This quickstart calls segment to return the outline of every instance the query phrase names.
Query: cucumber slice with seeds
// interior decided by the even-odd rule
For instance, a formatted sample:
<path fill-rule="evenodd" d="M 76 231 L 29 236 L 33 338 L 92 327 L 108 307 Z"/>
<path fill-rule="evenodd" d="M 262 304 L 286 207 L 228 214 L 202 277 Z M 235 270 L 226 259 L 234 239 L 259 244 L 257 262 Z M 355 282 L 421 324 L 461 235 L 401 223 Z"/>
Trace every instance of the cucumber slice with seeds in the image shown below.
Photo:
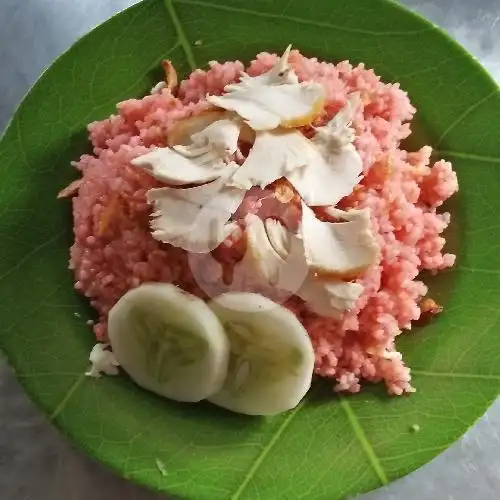
<path fill-rule="evenodd" d="M 218 319 L 206 304 L 200 299 L 170 284 L 149 283 L 132 290 L 125 294 L 109 312 L 108 331 L 114 354 L 123 368 L 139 386 L 163 396 L 177 401 L 194 402 L 207 398 L 221 389 L 227 374 L 229 350 L 227 337 Z"/>
<path fill-rule="evenodd" d="M 221 391 L 209 398 L 211 402 L 232 411 L 252 415 L 272 415 L 292 409 L 300 402 L 310 387 L 314 366 L 315 356 L 309 336 L 297 317 L 290 311 L 261 295 L 250 293 L 226 293 L 211 301 L 210 306 L 223 325 L 230 342 L 230 353 L 228 375 Z"/>

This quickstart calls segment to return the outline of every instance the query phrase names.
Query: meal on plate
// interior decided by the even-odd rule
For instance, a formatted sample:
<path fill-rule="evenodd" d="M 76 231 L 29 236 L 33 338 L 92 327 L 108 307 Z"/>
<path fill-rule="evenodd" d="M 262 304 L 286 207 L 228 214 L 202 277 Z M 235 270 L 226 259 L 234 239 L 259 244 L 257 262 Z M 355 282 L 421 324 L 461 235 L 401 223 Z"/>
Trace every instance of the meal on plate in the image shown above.
<path fill-rule="evenodd" d="M 280 413 L 296 406 L 307 392 L 314 376 L 329 378 L 336 392 L 358 392 L 363 382 L 384 382 L 390 395 L 413 393 L 410 373 L 395 345 L 396 337 L 422 317 L 437 314 L 442 311 L 418 276 L 423 271 L 437 272 L 454 264 L 455 256 L 444 252 L 443 232 L 450 222 L 450 214 L 437 211 L 458 188 L 456 175 L 447 161 L 432 163 L 430 146 L 411 153 L 401 148 L 401 141 L 410 136 L 410 122 L 416 110 L 398 84 L 383 84 L 372 70 L 342 62 L 337 65 L 306 57 L 289 47 L 281 57 L 263 52 L 246 68 L 241 62 L 211 62 L 208 70 L 197 69 L 179 84 L 173 63 L 164 60 L 165 78 L 146 97 L 118 103 L 117 114 L 88 126 L 94 154 L 85 154 L 74 165 L 82 175 L 60 193 L 60 197 L 73 197 L 74 237 L 69 264 L 76 278 L 75 288 L 88 297 L 99 318 L 93 329 L 99 343 L 92 349 L 90 377 L 118 373 L 120 365 L 138 385 L 173 400 L 195 402 L 205 399 L 236 412 L 259 415 Z"/>

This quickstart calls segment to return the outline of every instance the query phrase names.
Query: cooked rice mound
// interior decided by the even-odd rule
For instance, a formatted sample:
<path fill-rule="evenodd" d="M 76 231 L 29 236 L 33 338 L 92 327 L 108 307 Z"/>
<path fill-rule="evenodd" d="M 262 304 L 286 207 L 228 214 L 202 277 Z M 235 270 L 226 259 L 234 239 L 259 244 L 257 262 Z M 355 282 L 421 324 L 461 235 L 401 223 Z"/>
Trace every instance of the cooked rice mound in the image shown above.
<path fill-rule="evenodd" d="M 316 352 L 316 374 L 334 379 L 336 391 L 358 392 L 362 381 L 385 382 L 389 393 L 399 395 L 413 390 L 410 383 L 410 370 L 397 353 L 387 356 L 387 349 L 394 351 L 394 339 L 422 314 L 418 303 L 427 292 L 426 286 L 416 279 L 422 270 L 438 271 L 453 265 L 456 256 L 442 252 L 446 240 L 440 235 L 449 223 L 449 214 L 437 214 L 437 208 L 458 189 L 456 176 L 448 162 L 440 161 L 431 165 L 429 146 L 411 154 L 400 148 L 400 142 L 410 135 L 410 122 L 415 111 L 406 94 L 397 84 L 385 84 L 370 70 L 361 65 L 353 67 L 346 61 L 336 65 L 307 58 L 294 50 L 289 59 L 300 80 L 314 80 L 323 84 L 326 92 L 326 111 L 318 123 L 327 122 L 346 102 L 346 97 L 351 91 L 360 90 L 364 109 L 360 110 L 353 123 L 357 136 L 355 144 L 363 160 L 365 178 L 352 194 L 340 203 L 340 208 L 367 207 L 371 210 L 374 230 L 378 235 L 381 251 L 380 261 L 358 280 L 365 288 L 355 308 L 338 321 L 316 315 L 297 297 L 290 297 L 285 305 L 295 312 L 309 332 Z M 145 153 L 153 146 L 165 146 L 167 135 L 177 121 L 201 112 L 208 107 L 204 100 L 205 94 L 221 94 L 225 85 L 238 80 L 244 64 L 237 62 L 213 63 L 207 71 L 198 69 L 180 84 L 178 97 L 173 97 L 168 89 L 141 99 L 131 99 L 118 104 L 116 116 L 89 125 L 89 134 L 93 147 L 93 155 L 83 155 L 75 165 L 83 175 L 78 195 L 73 200 L 75 242 L 71 248 L 70 268 L 75 272 L 75 287 L 89 298 L 100 318 L 94 330 L 98 340 L 105 340 L 107 315 L 110 309 L 127 290 L 149 281 L 172 282 L 204 298 L 206 290 L 192 274 L 186 251 L 154 241 L 149 228 L 150 208 L 146 202 L 146 191 L 161 184 L 143 171 L 129 164 L 132 159 Z M 252 77 L 269 70 L 276 61 L 276 55 L 262 53 L 245 69 Z M 223 243 L 222 253 L 239 252 L 233 236 Z M 210 282 L 209 269 L 205 271 L 206 281 Z"/>

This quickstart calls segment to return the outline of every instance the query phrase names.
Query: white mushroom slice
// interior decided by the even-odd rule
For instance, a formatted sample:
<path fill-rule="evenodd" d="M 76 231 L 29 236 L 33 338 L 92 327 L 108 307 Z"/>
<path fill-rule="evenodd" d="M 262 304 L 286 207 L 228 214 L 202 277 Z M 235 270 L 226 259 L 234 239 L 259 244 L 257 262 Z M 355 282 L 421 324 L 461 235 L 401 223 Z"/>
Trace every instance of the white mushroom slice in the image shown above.
<path fill-rule="evenodd" d="M 242 264 L 252 270 L 265 285 L 270 286 L 293 293 L 297 292 L 308 276 L 308 268 L 304 256 L 302 242 L 279 222 L 268 219 L 265 223 L 256 215 L 250 214 L 245 217 L 247 248 Z"/>
<path fill-rule="evenodd" d="M 271 70 L 259 76 L 251 77 L 243 73 L 238 83 L 230 84 L 225 87 L 226 94 L 219 96 L 207 96 L 207 100 L 218 107 L 235 112 L 245 119 L 253 130 L 271 130 L 279 126 L 288 127 L 297 127 L 309 124 L 322 109 L 324 101 L 324 90 L 321 84 L 310 82 L 298 83 L 298 78 L 288 62 L 291 44 Z"/>
<path fill-rule="evenodd" d="M 265 231 L 269 242 L 275 251 L 282 259 L 286 259 L 290 253 L 292 234 L 278 220 L 267 218 L 264 222 Z"/>
<path fill-rule="evenodd" d="M 307 280 L 297 294 L 307 303 L 310 309 L 319 315 L 339 319 L 344 311 L 354 309 L 356 301 L 360 296 L 363 290 L 362 284 L 332 280 L 328 281 L 323 281 L 312 278 Z"/>
<path fill-rule="evenodd" d="M 360 98 L 359 93 L 353 93 L 349 98 L 346 105 L 324 126 L 315 128 L 316 133 L 312 140 L 324 155 L 328 157 L 332 153 L 338 153 L 343 147 L 351 145 L 355 138 L 354 130 L 350 127 L 356 111 L 360 103 Z"/>
<path fill-rule="evenodd" d="M 318 278 L 352 279 L 356 277 L 366 269 L 377 261 L 379 253 L 379 246 L 371 228 L 371 221 L 368 209 L 347 212 L 346 217 L 351 220 L 344 222 L 332 223 L 320 221 L 309 207 L 302 203 L 302 213 L 301 232 L 306 260 L 311 270 Z M 336 211 L 343 214 L 346 212 Z"/>
<path fill-rule="evenodd" d="M 334 155 L 325 158 L 315 147 L 315 154 L 305 168 L 294 170 L 287 175 L 287 179 L 294 187 L 306 203 L 311 206 L 335 205 L 343 198 L 352 193 L 353 189 L 361 181 L 362 163 L 361 157 L 352 144 L 350 144 Z"/>
<path fill-rule="evenodd" d="M 291 172 L 287 178 L 308 205 L 315 206 L 335 205 L 343 198 L 351 193 L 362 178 L 362 159 L 352 143 L 354 139 L 354 133 L 350 126 L 353 114 L 359 99 L 356 93 L 344 108 L 327 124 L 323 127 L 316 128 L 316 134 L 311 142 L 315 152 L 306 168 Z"/>
<path fill-rule="evenodd" d="M 278 283 L 281 269 L 285 262 L 283 258 L 278 254 L 269 241 L 264 224 L 258 215 L 250 214 L 245 217 L 245 231 L 247 246 L 246 252 L 241 263 L 244 268 L 257 275 L 259 280 L 269 285 L 274 286 Z"/>
<path fill-rule="evenodd" d="M 235 112 L 245 120 L 251 128 L 258 131 L 275 129 L 279 126 L 288 127 L 298 127 L 310 124 L 323 108 L 324 100 L 324 90 L 321 84 L 313 82 L 305 82 L 298 84 L 270 85 L 257 85 L 253 83 L 249 85 L 245 79 L 240 82 L 229 86 L 225 89 L 228 93 L 218 96 L 207 96 L 207 100 L 214 105 Z"/>
<path fill-rule="evenodd" d="M 311 143 L 301 132 L 294 130 L 279 129 L 269 132 L 257 132 L 254 145 L 244 163 L 236 172 L 230 182 L 234 185 L 243 189 L 248 189 L 253 186 L 264 187 L 278 179 L 306 166 L 317 153 Z"/>
<path fill-rule="evenodd" d="M 155 209 L 151 226 L 153 230 L 152 234 L 155 239 L 184 249 L 196 253 L 207 253 L 213 250 L 224 240 L 227 235 L 225 228 L 227 222 L 242 202 L 245 192 L 237 188 L 225 186 L 226 179 L 222 177 L 206 185 L 186 189 L 166 188 L 153 189 L 148 192 L 148 201 L 154 205 Z"/>
<path fill-rule="evenodd" d="M 189 145 L 192 141 L 190 137 L 200 132 L 216 121 L 228 118 L 234 115 L 224 110 L 212 110 L 203 112 L 185 119 L 178 121 L 168 133 L 167 140 L 169 146 L 180 145 Z M 239 139 L 248 143 L 253 143 L 255 138 L 255 132 L 245 123 L 241 122 L 240 125 L 241 126 Z"/>
<path fill-rule="evenodd" d="M 266 220 L 264 224 L 257 216 L 249 215 L 246 219 L 247 251 L 241 265 L 247 266 L 268 286 L 273 286 L 301 297 L 308 305 L 311 310 L 323 316 L 340 318 L 343 312 L 353 308 L 363 289 L 362 285 L 342 281 L 332 277 L 321 279 L 317 278 L 309 268 L 304 252 L 304 245 L 302 240 L 276 221 Z"/>
<path fill-rule="evenodd" d="M 236 152 L 238 148 L 238 139 L 241 126 L 241 122 L 236 119 L 225 118 L 213 122 L 200 131 L 191 135 L 191 144 L 187 145 L 179 145 L 173 146 L 173 149 L 187 157 L 194 158 L 211 152 L 215 154 L 213 159 L 222 158 L 227 158 Z"/>
<path fill-rule="evenodd" d="M 171 148 L 158 148 L 140 157 L 133 159 L 131 163 L 146 170 L 157 179 L 172 185 L 201 184 L 212 181 L 221 175 L 222 171 L 226 168 L 231 155 L 238 151 L 238 139 L 241 123 L 234 119 L 222 119 L 211 123 L 203 130 L 193 134 L 189 145 L 176 145 Z"/>
<path fill-rule="evenodd" d="M 325 156 L 315 144 L 298 131 L 280 128 L 273 131 L 257 132 L 254 144 L 245 162 L 236 172 L 230 183 L 243 189 L 248 189 L 252 186 L 264 187 L 284 176 L 294 187 L 307 204 L 313 206 L 335 205 L 341 199 L 351 193 L 361 179 L 362 161 L 360 156 L 351 143 L 334 152 L 325 148 Z"/>
<path fill-rule="evenodd" d="M 322 127 L 317 128 L 312 143 L 315 147 L 316 153 L 306 168 L 291 172 L 288 179 L 308 205 L 313 206 L 335 205 L 344 197 L 350 194 L 362 178 L 362 159 L 352 143 L 355 137 L 354 132 L 350 127 L 354 113 L 359 103 L 359 94 L 353 94 L 346 106 L 337 113 L 329 123 Z"/>
<path fill-rule="evenodd" d="M 214 122 L 226 117 L 227 112 L 223 110 L 211 110 L 180 120 L 173 125 L 172 129 L 168 132 L 167 139 L 168 145 L 170 146 L 182 144 L 183 145 L 187 145 L 191 143 L 191 136 L 196 133 L 200 132 Z"/>
<path fill-rule="evenodd" d="M 219 321 L 204 301 L 170 284 L 146 283 L 128 292 L 111 309 L 108 320 L 108 332 L 114 353 L 124 369 L 139 386 L 165 397 L 179 401 L 196 402 L 209 397 L 221 389 L 227 374 L 229 354 L 229 345 L 224 331 Z"/>
<path fill-rule="evenodd" d="M 200 184 L 209 182 L 219 177 L 224 169 L 227 165 L 222 158 L 214 160 L 217 155 L 205 156 L 197 158 L 188 158 L 181 154 L 170 148 L 158 148 L 130 161 L 134 166 L 141 167 L 157 179 L 172 185 Z"/>
<path fill-rule="evenodd" d="M 227 293 L 218 297 L 211 302 L 210 306 L 223 325 L 229 340 L 230 350 L 228 375 L 220 392 L 207 399 L 213 403 L 232 411 L 252 415 L 272 415 L 287 411 L 297 406 L 310 388 L 315 358 L 313 347 L 307 332 L 293 313 L 261 295 L 249 293 Z"/>
<path fill-rule="evenodd" d="M 326 213 L 336 219 L 349 222 L 353 221 L 357 221 L 361 218 L 369 217 L 369 209 L 351 209 L 347 211 L 341 210 L 331 206 L 325 208 Z"/>
<path fill-rule="evenodd" d="M 296 73 L 290 65 L 288 60 L 291 51 L 292 45 L 289 45 L 273 67 L 267 72 L 257 76 L 252 77 L 243 72 L 240 79 L 240 83 L 244 81 L 246 87 L 253 86 L 273 85 L 294 84 L 299 83 Z M 224 89 L 229 92 L 239 84 L 230 84 Z"/>

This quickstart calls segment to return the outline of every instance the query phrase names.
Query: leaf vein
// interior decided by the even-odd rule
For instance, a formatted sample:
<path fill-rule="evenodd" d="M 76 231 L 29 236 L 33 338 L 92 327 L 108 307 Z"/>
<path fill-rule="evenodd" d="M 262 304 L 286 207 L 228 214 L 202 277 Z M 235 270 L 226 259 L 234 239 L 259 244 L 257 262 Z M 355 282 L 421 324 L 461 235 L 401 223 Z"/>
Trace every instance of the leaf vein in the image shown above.
<path fill-rule="evenodd" d="M 463 152 L 460 152 L 448 150 L 434 150 L 433 154 L 436 155 L 436 154 L 445 156 L 449 156 L 461 159 L 464 159 L 476 161 L 480 161 L 488 163 L 500 164 L 500 158 L 480 155 Z"/>
<path fill-rule="evenodd" d="M 94 106 L 82 119 L 81 121 L 86 123 L 89 122 L 92 117 L 97 115 L 102 109 L 106 109 L 111 106 L 116 108 L 116 99 L 113 99 L 102 104 L 98 106 Z M 148 68 L 146 72 L 147 73 L 159 67 L 162 60 L 166 58 L 178 48 L 181 46 L 181 41 L 179 40 L 160 57 L 155 59 L 155 60 Z M 144 73 L 139 78 L 129 85 L 124 89 L 120 91 L 124 96 L 128 96 L 144 79 Z M 72 133 L 77 132 L 80 128 L 79 124 L 72 131 Z"/>
<path fill-rule="evenodd" d="M 456 56 L 445 59 L 441 61 L 437 64 L 424 68 L 420 68 L 417 70 L 408 73 L 404 73 L 398 76 L 398 80 L 415 76 L 429 73 L 434 72 L 438 72 L 440 67 L 445 65 L 449 63 L 458 61 L 462 59 L 461 53 L 459 57 Z"/>
<path fill-rule="evenodd" d="M 45 377 L 53 377 L 51 376 L 61 377 L 78 376 L 82 372 L 31 372 L 29 373 L 16 373 L 16 377 L 20 379 L 38 378 Z"/>
<path fill-rule="evenodd" d="M 77 391 L 83 383 L 86 377 L 85 373 L 80 374 L 75 381 L 68 390 L 52 412 L 49 417 L 49 421 L 52 423 L 63 410 L 71 398 Z"/>
<path fill-rule="evenodd" d="M 16 130 L 18 138 L 19 144 L 19 149 L 21 152 L 26 165 L 30 170 L 31 168 L 31 164 L 27 155 L 27 153 L 24 146 L 24 141 L 23 139 L 20 121 L 21 112 L 18 117 L 14 118 L 16 125 Z"/>
<path fill-rule="evenodd" d="M 500 381 L 500 375 L 490 374 L 477 374 L 454 372 L 436 372 L 424 370 L 412 370 L 412 374 L 416 375 L 434 377 L 449 378 L 453 378 L 485 380 Z"/>
<path fill-rule="evenodd" d="M 344 456 L 348 453 L 353 445 L 356 441 L 355 437 L 343 450 L 340 454 L 336 456 L 334 462 L 329 463 L 323 472 L 318 476 L 314 482 L 310 483 L 308 490 L 304 493 L 304 497 L 306 497 L 312 493 L 318 484 L 319 484 L 323 481 L 325 476 L 331 472 L 341 461 Z"/>
<path fill-rule="evenodd" d="M 0 336 L 0 340 L 3 338 L 7 338 L 7 334 L 11 333 L 11 332 L 27 318 L 28 318 L 42 307 L 44 306 L 45 300 L 53 296 L 62 286 L 61 284 L 48 294 L 41 302 L 37 304 L 30 310 L 24 313 L 24 315 L 5 329 L 2 332 L 3 336 Z M 16 376 L 19 377 L 19 373 L 16 372 Z"/>
<path fill-rule="evenodd" d="M 350 404 L 345 397 L 341 397 L 340 405 L 346 414 L 349 422 L 361 446 L 367 457 L 369 462 L 382 484 L 385 485 L 389 483 L 386 473 L 372 445 L 369 441 L 355 413 Z"/>
<path fill-rule="evenodd" d="M 459 357 L 455 360 L 454 365 L 455 367 L 459 366 L 462 360 L 468 357 L 473 350 L 479 345 L 483 338 L 487 336 L 496 325 L 500 316 L 500 309 L 494 316 L 490 324 L 479 334 L 475 337 L 474 341 L 470 344 L 468 348 L 464 350 Z"/>
<path fill-rule="evenodd" d="M 460 267 L 456 269 L 471 272 L 476 272 L 488 274 L 500 274 L 500 270 L 493 269 L 479 268 L 473 268 L 465 266 L 460 266 Z"/>
<path fill-rule="evenodd" d="M 485 232 L 489 232 L 491 233 L 493 231 L 500 230 L 500 224 L 496 224 L 492 225 L 487 225 L 483 227 L 480 227 L 468 230 L 464 233 L 469 236 L 470 236 Z M 461 268 L 470 271 L 474 271 L 474 268 Z"/>
<path fill-rule="evenodd" d="M 177 33 L 178 39 L 183 49 L 186 56 L 187 61 L 192 70 L 196 69 L 198 65 L 197 64 L 190 44 L 183 27 L 173 5 L 173 0 L 163 0 L 167 11 L 174 25 L 175 29 Z"/>
<path fill-rule="evenodd" d="M 39 245 L 31 251 L 24 256 L 18 263 L 8 270 L 3 273 L 0 277 L 0 282 L 4 280 L 14 272 L 22 267 L 29 259 L 35 255 L 41 250 L 59 239 L 65 232 L 65 230 L 59 233 L 48 240 Z"/>
<path fill-rule="evenodd" d="M 249 469 L 242 482 L 231 497 L 231 500 L 237 500 L 245 490 L 248 485 L 267 456 L 279 440 L 281 436 L 290 424 L 303 405 L 303 403 L 297 406 L 287 417 L 283 422 L 279 428 L 274 434 L 268 443 L 267 443 Z"/>
<path fill-rule="evenodd" d="M 437 142 L 438 148 L 440 144 L 441 145 L 446 136 L 456 127 L 469 115 L 474 111 L 480 106 L 496 95 L 500 93 L 500 88 L 497 87 L 490 93 L 483 98 L 478 101 L 473 105 L 466 110 L 454 121 L 453 121 L 443 133 Z"/>
<path fill-rule="evenodd" d="M 357 479 L 355 482 L 349 485 L 345 488 L 339 493 L 339 498 L 352 498 L 347 496 L 349 493 L 356 492 L 357 490 L 357 486 L 362 483 L 367 475 L 367 470 L 364 471 Z"/>
<path fill-rule="evenodd" d="M 287 15 L 256 11 L 250 9 L 216 4 L 202 0 L 175 0 L 176 3 L 209 8 L 216 10 L 220 10 L 233 13 L 239 13 L 263 18 L 283 20 L 299 24 L 308 25 L 352 33 L 374 36 L 408 36 L 415 35 L 437 29 L 433 26 L 423 29 L 411 31 L 389 31 L 383 32 L 371 30 L 367 30 L 358 28 L 349 28 L 341 25 L 337 25 L 320 21 L 314 21 L 306 19 Z"/>
<path fill-rule="evenodd" d="M 439 452 L 443 451 L 449 447 L 451 443 L 446 444 L 438 446 L 416 449 L 416 450 L 401 454 L 388 457 L 382 460 L 385 462 L 389 462 L 406 458 L 422 453 L 428 453 Z"/>

